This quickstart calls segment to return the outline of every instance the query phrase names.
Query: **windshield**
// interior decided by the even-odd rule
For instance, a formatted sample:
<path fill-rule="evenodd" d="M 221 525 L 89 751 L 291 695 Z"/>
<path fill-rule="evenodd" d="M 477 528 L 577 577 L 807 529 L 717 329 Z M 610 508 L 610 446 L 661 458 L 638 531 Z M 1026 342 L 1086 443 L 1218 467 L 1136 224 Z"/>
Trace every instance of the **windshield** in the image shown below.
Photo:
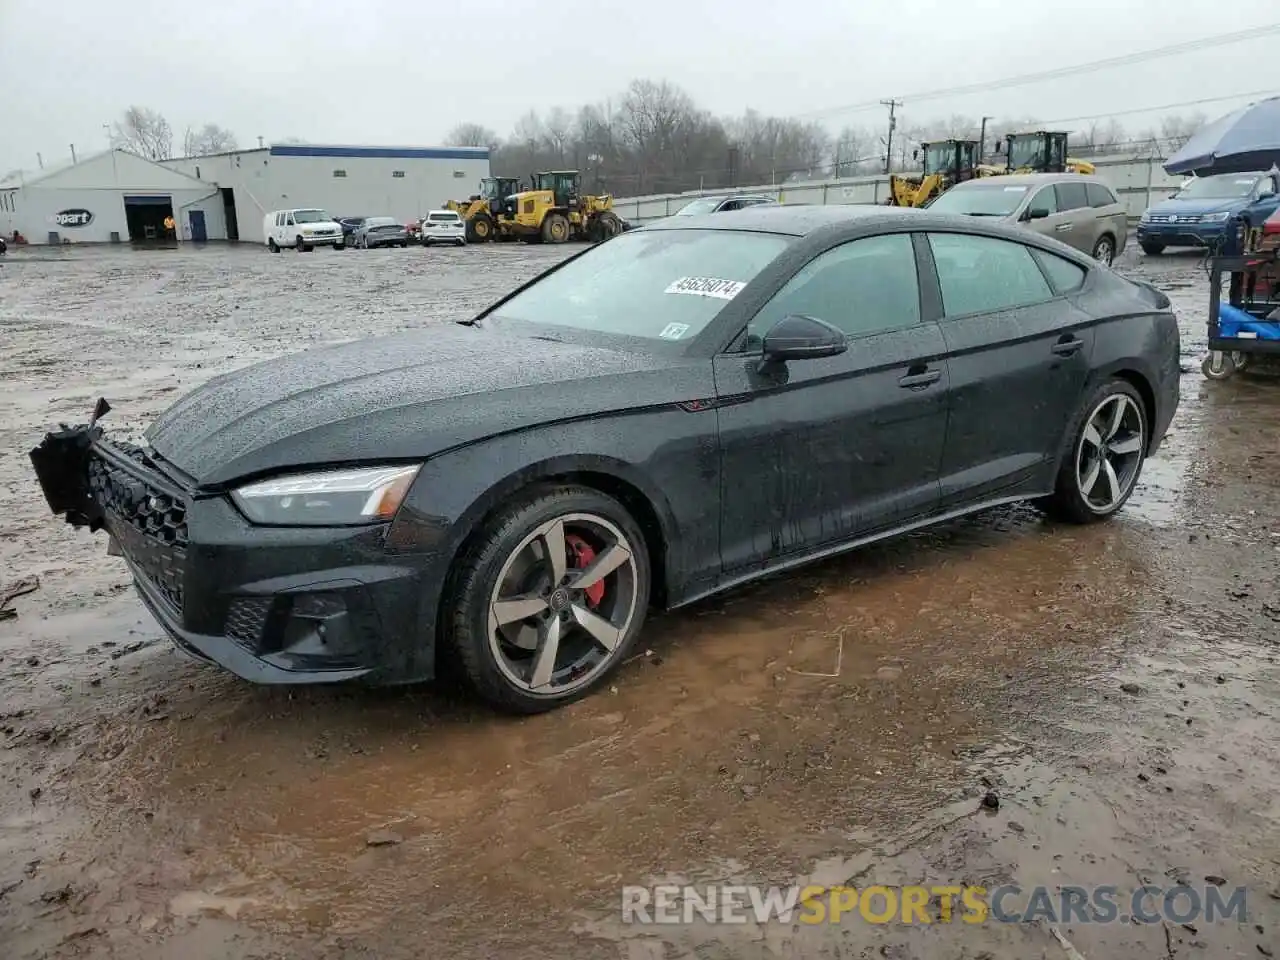
<path fill-rule="evenodd" d="M 318 209 L 294 210 L 294 219 L 296 223 L 308 223 L 329 222 L 334 220 L 329 214 L 323 210 Z"/>
<path fill-rule="evenodd" d="M 500 306 L 493 314 L 500 320 L 512 320 L 656 340 L 687 341 L 697 336 L 749 281 L 784 250 L 792 238 L 768 234 L 710 230 L 656 230 L 622 234 L 574 259 Z"/>
<path fill-rule="evenodd" d="M 1020 137 L 1012 140 L 1009 145 L 1009 166 L 1015 169 L 1026 167 L 1040 168 L 1044 161 L 1044 143 L 1042 139 L 1037 137 Z"/>
<path fill-rule="evenodd" d="M 949 170 L 954 164 L 955 145 L 943 143 L 941 144 L 930 144 L 925 148 L 923 169 L 926 174 Z"/>
<path fill-rule="evenodd" d="M 480 196 L 491 201 L 500 199 L 499 195 L 499 185 L 497 180 L 488 179 L 481 181 L 480 190 Z"/>
<path fill-rule="evenodd" d="M 1227 174 L 1196 178 L 1175 195 L 1175 199 L 1186 200 L 1213 199 L 1237 199 L 1249 196 L 1258 182 L 1260 175 L 1233 175 Z"/>
<path fill-rule="evenodd" d="M 954 188 L 937 197 L 929 206 L 930 211 L 978 216 L 1003 217 L 1012 214 L 1025 197 L 1030 187 L 1024 186 L 979 185 L 970 183 Z"/>
<path fill-rule="evenodd" d="M 676 212 L 675 216 L 687 216 L 705 214 L 714 212 L 721 202 L 721 198 L 702 198 L 690 202 Z"/>

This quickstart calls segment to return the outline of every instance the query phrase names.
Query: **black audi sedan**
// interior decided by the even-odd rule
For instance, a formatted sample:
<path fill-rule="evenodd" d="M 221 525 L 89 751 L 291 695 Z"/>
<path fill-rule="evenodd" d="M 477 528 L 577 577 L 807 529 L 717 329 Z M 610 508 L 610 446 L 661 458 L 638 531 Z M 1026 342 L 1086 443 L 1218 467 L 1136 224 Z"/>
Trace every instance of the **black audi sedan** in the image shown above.
<path fill-rule="evenodd" d="M 532 713 L 566 703 L 599 686 L 633 646 L 649 608 L 677 608 L 743 582 L 997 504 L 1030 499 L 1058 518 L 1084 523 L 1111 517 L 1125 502 L 1169 424 L 1178 400 L 1179 337 L 1168 299 L 1051 239 L 968 218 L 876 207 L 764 207 L 725 215 L 675 218 L 625 233 L 560 263 L 470 320 L 276 358 L 214 379 L 169 408 L 136 447 L 112 439 L 102 423 L 103 400 L 88 424 L 51 433 L 30 455 L 54 514 L 109 535 L 109 547 L 127 562 L 143 600 L 181 649 L 259 683 L 409 682 L 432 678 L 446 659 L 477 693 L 500 709 Z"/>

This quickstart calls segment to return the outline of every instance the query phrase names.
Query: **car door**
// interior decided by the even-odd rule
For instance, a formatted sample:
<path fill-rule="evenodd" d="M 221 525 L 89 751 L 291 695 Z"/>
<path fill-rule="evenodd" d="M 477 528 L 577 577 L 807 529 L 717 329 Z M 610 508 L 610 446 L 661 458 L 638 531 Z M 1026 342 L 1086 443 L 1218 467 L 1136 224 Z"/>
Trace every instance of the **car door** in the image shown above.
<path fill-rule="evenodd" d="M 1020 218 L 1023 226 L 1043 235 L 1055 237 L 1065 242 L 1063 235 L 1071 230 L 1071 226 L 1068 218 L 1059 213 L 1057 197 L 1054 184 L 1047 184 L 1034 193 L 1024 208 Z"/>
<path fill-rule="evenodd" d="M 735 348 L 715 358 L 722 455 L 721 530 L 723 566 L 728 571 L 814 550 L 928 515 L 935 509 L 946 418 L 947 369 L 939 324 L 923 320 L 914 244 L 908 233 L 861 238 L 836 246 L 808 261 L 754 316 Z M 836 325 L 849 336 L 848 350 L 838 356 L 789 362 L 779 370 L 761 369 L 760 341 L 777 320 L 799 313 Z"/>
<path fill-rule="evenodd" d="M 1094 335 L 1091 317 L 1075 307 L 1068 296 L 1084 283 L 1089 271 L 1070 260 L 1011 240 L 972 234 L 933 232 L 927 238 L 933 265 L 922 272 L 926 289 L 935 284 L 942 307 L 941 329 L 946 344 L 950 379 L 950 411 L 940 474 L 940 503 L 943 510 L 993 499 L 1048 491 L 1065 424 L 1074 413 L 1088 375 Z"/>
<path fill-rule="evenodd" d="M 1058 211 L 1063 223 L 1067 225 L 1065 229 L 1054 228 L 1056 238 L 1087 254 L 1091 254 L 1101 232 L 1099 222 L 1088 200 L 1085 181 L 1063 181 L 1054 185 Z"/>
<path fill-rule="evenodd" d="M 1088 181 L 1086 187 L 1089 203 L 1098 222 L 1098 236 L 1105 232 L 1112 236 L 1115 244 L 1114 249 L 1117 254 L 1123 251 L 1127 242 L 1128 228 L 1128 212 L 1108 186 L 1096 181 Z"/>

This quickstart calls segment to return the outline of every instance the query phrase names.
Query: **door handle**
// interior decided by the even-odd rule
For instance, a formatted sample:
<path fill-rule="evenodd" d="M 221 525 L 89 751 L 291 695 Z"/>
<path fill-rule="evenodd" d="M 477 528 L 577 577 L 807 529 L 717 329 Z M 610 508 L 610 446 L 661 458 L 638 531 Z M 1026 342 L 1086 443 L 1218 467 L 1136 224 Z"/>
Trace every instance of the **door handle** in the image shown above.
<path fill-rule="evenodd" d="M 1052 353 L 1059 356 L 1071 356 L 1080 350 L 1084 345 L 1084 341 L 1078 338 L 1074 338 L 1069 340 L 1063 340 L 1055 343 L 1051 349 Z"/>
<path fill-rule="evenodd" d="M 929 370 L 922 367 L 912 367 L 907 374 L 900 378 L 898 382 L 901 388 L 917 388 L 926 387 L 938 381 L 942 375 L 941 370 Z"/>
<path fill-rule="evenodd" d="M 1064 232 L 1069 231 L 1073 229 L 1073 224 L 1068 222 L 1068 223 L 1059 224 L 1054 228 L 1056 232 Z"/>

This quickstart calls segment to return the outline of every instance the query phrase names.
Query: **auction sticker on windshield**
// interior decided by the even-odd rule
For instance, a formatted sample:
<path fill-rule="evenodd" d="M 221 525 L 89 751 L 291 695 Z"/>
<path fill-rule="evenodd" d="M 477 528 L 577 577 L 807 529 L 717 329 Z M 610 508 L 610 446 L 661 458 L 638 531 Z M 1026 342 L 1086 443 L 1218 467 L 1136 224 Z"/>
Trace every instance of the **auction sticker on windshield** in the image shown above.
<path fill-rule="evenodd" d="M 680 339 L 689 329 L 689 325 L 681 323 L 670 323 L 659 334 L 659 338 L 673 340 Z"/>
<path fill-rule="evenodd" d="M 745 286 L 745 282 L 705 277 L 683 277 L 673 282 L 665 289 L 664 293 L 671 294 L 685 294 L 729 300 L 733 299 Z"/>

